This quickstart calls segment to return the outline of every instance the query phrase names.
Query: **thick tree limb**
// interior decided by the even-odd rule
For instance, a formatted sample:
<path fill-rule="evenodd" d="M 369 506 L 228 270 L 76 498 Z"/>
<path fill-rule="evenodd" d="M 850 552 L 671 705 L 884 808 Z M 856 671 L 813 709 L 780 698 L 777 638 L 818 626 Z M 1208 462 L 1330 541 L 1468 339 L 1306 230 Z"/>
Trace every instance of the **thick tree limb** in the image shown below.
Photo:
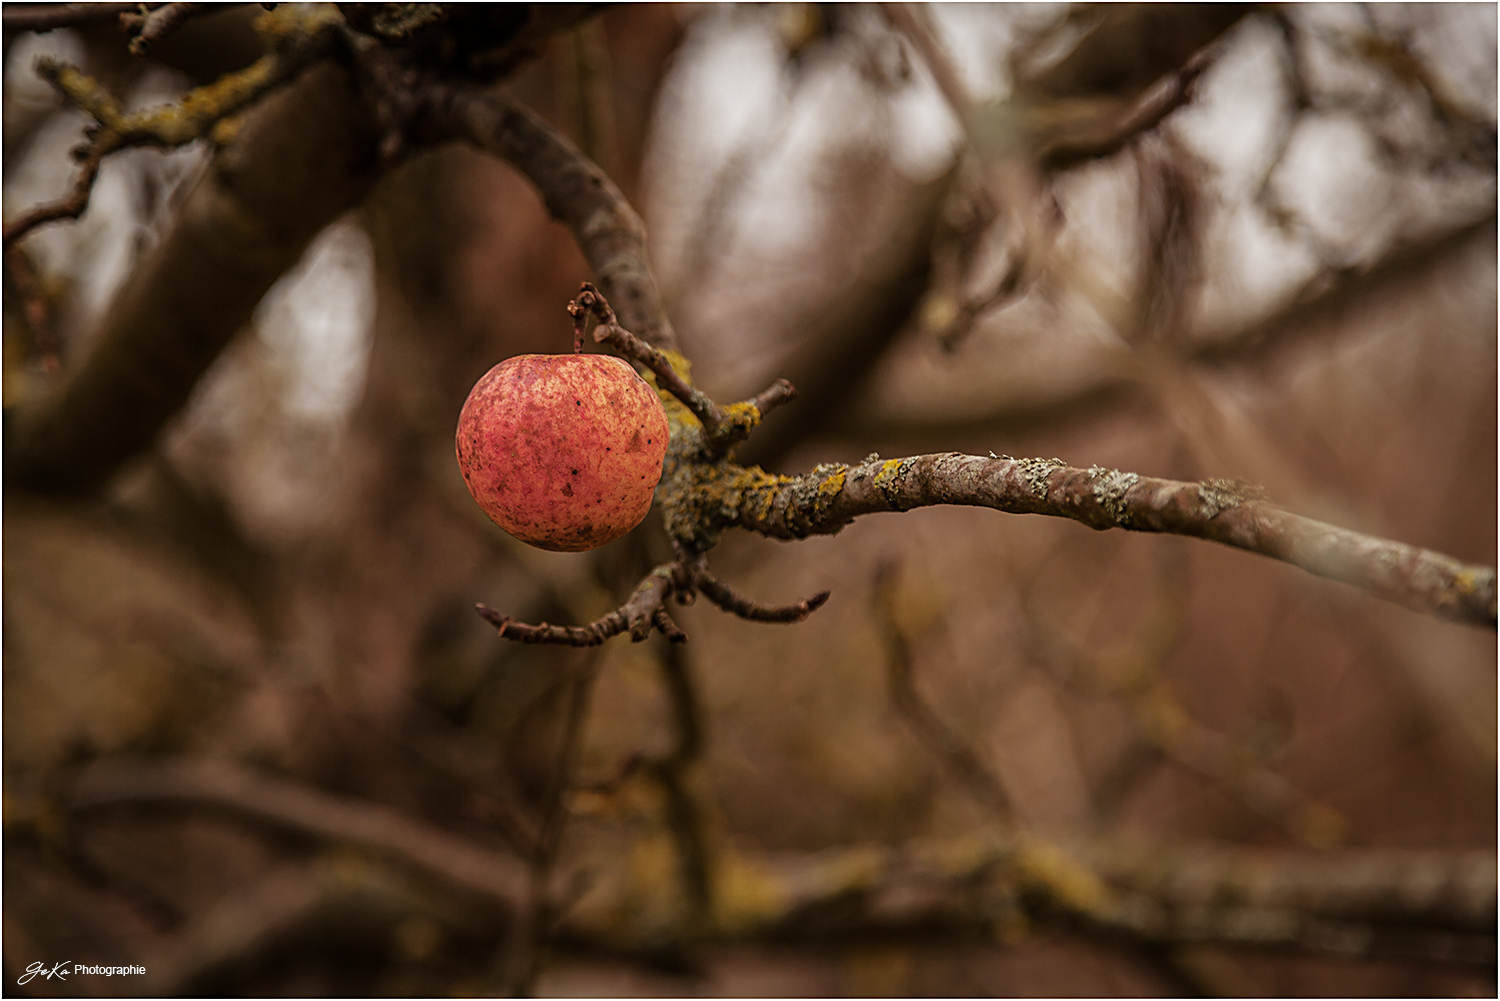
<path fill-rule="evenodd" d="M 1035 926 L 1063 926 L 1089 937 L 1147 946 L 1210 944 L 1320 954 L 1482 965 L 1495 962 L 1496 867 L 1493 852 L 1358 851 L 1289 855 L 1230 849 L 1157 847 L 1135 851 L 1100 843 L 1069 852 L 1037 839 L 1019 838 L 1002 841 L 966 841 L 887 848 L 849 847 L 798 856 L 735 857 L 736 882 L 756 892 L 721 901 L 710 940 L 798 942 L 933 937 L 945 942 L 1021 937 Z M 650 906 L 643 900 L 614 899 L 564 923 L 563 944 L 628 950 L 652 943 L 628 918 Z M 678 929 L 682 941 L 701 941 L 704 928 Z M 658 945 L 664 931 L 653 924 L 649 931 Z"/>
<path fill-rule="evenodd" d="M 1494 628 L 1496 623 L 1496 581 L 1494 568 L 1470 565 L 1432 551 L 1361 534 L 1287 512 L 1262 499 L 1254 488 L 1221 479 L 1191 484 L 1103 468 L 1075 469 L 1056 459 L 1019 459 L 946 453 L 880 461 L 877 457 L 855 466 L 827 465 L 795 479 L 762 474 L 747 483 L 745 470 L 721 467 L 711 487 L 699 469 L 697 480 L 734 512 L 722 521 L 784 540 L 837 532 L 858 515 L 943 504 L 982 506 L 1008 512 L 1066 517 L 1097 529 L 1121 528 L 1202 538 L 1288 562 L 1316 575 L 1356 586 L 1383 598 L 1439 617 Z"/>
<path fill-rule="evenodd" d="M 1101 841 L 1067 852 L 1040 840 L 1017 838 L 913 845 L 898 849 L 852 847 L 799 856 L 736 857 L 736 882 L 759 890 L 718 900 L 710 922 L 672 929 L 634 924 L 631 916 L 654 913 L 606 892 L 604 905 L 564 918 L 558 936 L 562 944 L 619 949 L 661 943 L 664 933 L 683 941 L 811 941 L 897 934 L 984 937 L 1036 923 L 1061 923 L 1089 935 L 1152 944 L 1209 944 L 1484 965 L 1495 961 L 1496 862 L 1493 852 L 1368 850 L 1296 855 L 1211 847 L 1131 847 Z M 227 762 L 119 759 L 93 764 L 72 784 L 68 806 L 77 813 L 141 803 L 202 804 L 321 838 L 370 848 L 515 909 L 525 900 L 526 870 L 522 861 L 458 838 L 384 806 L 326 792 Z"/>

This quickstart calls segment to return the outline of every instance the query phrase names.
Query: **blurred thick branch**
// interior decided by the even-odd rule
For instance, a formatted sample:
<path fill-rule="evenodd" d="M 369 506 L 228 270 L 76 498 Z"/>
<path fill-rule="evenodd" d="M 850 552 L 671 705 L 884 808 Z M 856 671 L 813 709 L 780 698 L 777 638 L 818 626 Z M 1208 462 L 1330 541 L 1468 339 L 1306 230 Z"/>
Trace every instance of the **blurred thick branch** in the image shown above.
<path fill-rule="evenodd" d="M 659 910 L 621 898 L 622 884 L 606 880 L 591 906 L 562 917 L 555 941 L 564 946 L 622 951 L 659 949 L 663 941 L 824 941 L 895 935 L 958 937 L 1022 936 L 1033 924 L 1059 924 L 1092 936 L 1138 943 L 1227 945 L 1341 955 L 1483 965 L 1495 962 L 1496 859 L 1491 851 L 1354 850 L 1313 855 L 1188 846 L 1141 847 L 1100 841 L 1067 850 L 1032 837 L 909 845 L 898 849 L 865 846 L 800 855 L 726 858 L 721 873 L 742 891 L 717 897 L 710 922 L 666 929 L 644 916 Z M 364 846 L 515 909 L 525 897 L 526 873 L 523 863 L 374 803 L 330 794 L 220 761 L 115 759 L 89 767 L 72 785 L 67 805 L 79 813 L 148 803 L 208 806 L 327 840 Z"/>
<path fill-rule="evenodd" d="M 1213 944 L 1342 956 L 1392 958 L 1482 966 L 1495 960 L 1496 863 L 1492 852 L 1366 850 L 1310 855 L 1269 854 L 1242 849 L 1179 847 L 1128 848 L 1099 842 L 1068 851 L 1032 838 L 906 845 L 895 849 L 862 846 L 799 856 L 734 857 L 729 865 L 745 895 L 720 902 L 714 939 L 721 941 L 827 942 L 902 936 L 943 940 L 1020 939 L 1037 926 L 1065 927 L 1083 935 L 1139 945 Z M 645 908 L 621 898 L 564 922 L 562 944 L 629 951 L 650 945 L 628 918 Z M 680 929 L 680 935 L 701 939 L 701 929 Z"/>

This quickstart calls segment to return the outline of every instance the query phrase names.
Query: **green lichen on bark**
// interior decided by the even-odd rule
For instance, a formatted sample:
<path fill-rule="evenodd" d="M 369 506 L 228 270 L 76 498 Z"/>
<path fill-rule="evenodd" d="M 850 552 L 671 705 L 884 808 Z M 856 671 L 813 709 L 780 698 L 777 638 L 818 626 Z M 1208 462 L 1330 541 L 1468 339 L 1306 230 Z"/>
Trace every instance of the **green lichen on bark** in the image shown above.
<path fill-rule="evenodd" d="M 99 154 L 131 146 L 180 146 L 214 134 L 215 125 L 249 107 L 274 86 L 287 80 L 315 54 L 343 20 L 330 5 L 283 4 L 256 19 L 256 30 L 270 51 L 248 67 L 184 93 L 178 101 L 125 114 L 120 103 L 99 81 L 71 65 L 49 57 L 38 58 L 35 68 L 70 103 L 89 114 L 97 124 L 91 137 L 91 144 Z"/>

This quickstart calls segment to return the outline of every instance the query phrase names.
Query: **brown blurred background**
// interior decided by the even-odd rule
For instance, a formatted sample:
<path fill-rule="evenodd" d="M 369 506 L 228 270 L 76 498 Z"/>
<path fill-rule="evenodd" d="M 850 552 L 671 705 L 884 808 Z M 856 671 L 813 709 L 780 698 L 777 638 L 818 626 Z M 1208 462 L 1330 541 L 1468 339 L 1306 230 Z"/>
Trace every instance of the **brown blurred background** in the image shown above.
<path fill-rule="evenodd" d="M 754 625 L 702 604 L 680 610 L 685 648 L 615 639 L 594 652 L 506 643 L 471 610 L 477 600 L 527 621 L 584 622 L 612 609 L 669 549 L 658 523 L 586 556 L 532 551 L 491 526 L 465 492 L 452 455 L 453 422 L 473 380 L 506 355 L 568 349 L 567 302 L 588 270 L 522 177 L 470 149 L 417 154 L 316 240 L 209 371 L 155 448 L 87 500 L 6 490 L 4 510 L 5 990 L 33 994 L 483 994 L 511 986 L 507 918 L 480 894 L 378 850 L 390 816 L 510 858 L 553 836 L 551 893 L 560 915 L 619 937 L 562 939 L 541 956 L 528 987 L 539 994 L 921 995 L 1494 994 L 1490 960 L 1191 945 L 1155 952 L 1054 928 L 698 944 L 673 938 L 702 907 L 734 908 L 747 859 L 819 860 L 853 847 L 955 844 L 1018 828 L 1066 844 L 1141 845 L 1169 869 L 1189 844 L 1304 854 L 1364 848 L 1495 851 L 1496 644 L 1493 632 L 1436 621 L 1271 561 L 1208 544 L 951 507 L 869 517 L 833 537 L 792 544 L 733 534 L 710 555 L 717 574 L 769 603 L 832 590 L 828 605 L 797 626 Z M 1178 478 L 1236 477 L 1299 513 L 1493 567 L 1496 560 L 1496 25 L 1493 5 L 1225 7 L 620 6 L 556 38 L 506 88 L 582 145 L 646 216 L 657 275 L 700 387 L 726 401 L 788 376 L 802 392 L 748 443 L 742 457 L 788 474 L 825 462 L 950 450 L 1043 457 Z M 135 150 L 107 161 L 88 213 L 21 241 L 29 285 L 7 272 L 4 341 L 6 412 L 40 395 L 80 363 L 120 283 L 161 238 L 209 155 Z M 5 217 L 62 193 L 82 123 L 29 71 L 41 51 L 81 62 L 136 104 L 160 101 L 253 58 L 247 11 L 196 20 L 148 60 L 130 60 L 113 25 L 5 37 Z M 267 810 L 131 794 L 131 767 L 208 761 L 274 777 Z M 144 978 L 15 982 L 35 960 L 145 965 Z M 586 704 L 569 679 L 598 671 Z"/>

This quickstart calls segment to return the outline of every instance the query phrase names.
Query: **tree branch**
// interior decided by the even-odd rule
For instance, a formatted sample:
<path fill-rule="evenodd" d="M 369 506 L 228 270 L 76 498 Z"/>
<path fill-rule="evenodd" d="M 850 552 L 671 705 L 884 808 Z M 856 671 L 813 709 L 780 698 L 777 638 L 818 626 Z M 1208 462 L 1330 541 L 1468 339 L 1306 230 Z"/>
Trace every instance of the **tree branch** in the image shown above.
<path fill-rule="evenodd" d="M 143 13 L 123 13 L 120 18 L 121 27 L 134 34 L 129 45 L 130 52 L 137 56 L 145 55 L 153 43 L 173 31 L 184 21 L 193 16 L 212 12 L 212 6 L 203 3 L 172 2 Z"/>
<path fill-rule="evenodd" d="M 362 113 L 346 72 L 324 61 L 290 87 L 271 96 L 246 117 L 237 140 L 222 149 L 183 203 L 173 228 L 137 266 L 105 314 L 93 348 L 58 391 L 18 416 L 5 454 L 7 484 L 35 490 L 82 493 L 98 488 L 126 461 L 148 447 L 231 337 L 244 326 L 264 292 L 300 257 L 312 237 L 363 196 L 376 177 L 375 130 Z"/>
<path fill-rule="evenodd" d="M 743 469 L 720 467 L 713 483 L 703 483 L 702 470 L 693 471 L 706 495 L 696 510 L 706 513 L 719 500 L 732 512 L 720 521 L 786 540 L 835 533 L 859 515 L 943 504 L 983 506 L 1011 513 L 1066 517 L 1097 529 L 1121 528 L 1202 538 L 1290 563 L 1313 574 L 1356 586 L 1380 597 L 1444 619 L 1496 627 L 1496 581 L 1494 568 L 1470 565 L 1435 552 L 1354 532 L 1287 512 L 1262 499 L 1257 489 L 1223 479 L 1189 484 L 1100 467 L 1072 468 L 1055 459 L 1019 459 L 944 453 L 881 461 L 875 458 L 854 466 L 828 464 L 798 478 L 761 476 L 752 483 L 743 483 Z"/>
<path fill-rule="evenodd" d="M 1129 850 L 1101 842 L 1068 853 L 1042 840 L 1026 837 L 1001 840 L 911 844 L 899 848 L 847 847 L 803 855 L 737 857 L 738 879 L 757 888 L 755 895 L 721 900 L 714 938 L 722 942 L 778 941 L 799 943 L 928 936 L 947 942 L 965 938 L 988 939 L 1000 929 L 1059 925 L 1092 938 L 1142 945 L 1220 945 L 1321 954 L 1487 965 L 1494 962 L 1495 859 L 1492 852 L 1354 851 L 1292 855 L 1240 849 L 1165 847 Z M 564 923 L 561 940 L 573 945 L 657 945 L 674 931 L 681 940 L 702 940 L 702 929 L 637 928 L 629 916 L 651 912 L 644 901 L 617 899 Z"/>
<path fill-rule="evenodd" d="M 70 193 L 56 203 L 35 208 L 3 228 L 3 244 L 7 247 L 42 223 L 80 216 L 86 209 L 103 157 L 119 150 L 139 146 L 177 147 L 208 136 L 220 123 L 260 100 L 264 95 L 287 82 L 330 49 L 341 21 L 336 14 L 299 11 L 296 5 L 285 5 L 285 12 L 269 12 L 257 21 L 257 28 L 272 50 L 251 66 L 185 94 L 179 102 L 124 114 L 119 101 L 91 77 L 67 64 L 45 57 L 37 61 L 36 70 L 70 102 L 93 117 L 96 123 L 78 155 L 83 165 Z M 170 4 L 144 17 L 164 16 L 170 8 L 194 8 L 195 4 Z"/>
<path fill-rule="evenodd" d="M 61 3 L 7 4 L 0 14 L 0 22 L 6 31 L 29 31 L 41 33 L 98 20 L 162 6 L 162 4 L 150 4 L 118 2 L 114 3 Z"/>
<path fill-rule="evenodd" d="M 826 601 L 830 593 L 825 591 L 789 606 L 769 606 L 738 593 L 708 571 L 705 557 L 680 550 L 677 561 L 656 567 L 643 579 L 625 605 L 584 626 L 531 625 L 519 622 L 481 603 L 475 606 L 479 615 L 496 627 L 501 637 L 521 642 L 593 647 L 627 630 L 635 643 L 646 640 L 654 626 L 673 643 L 685 642 L 687 638 L 665 612 L 665 600 L 675 592 L 682 603 L 688 603 L 699 590 L 728 612 L 751 621 L 789 623 L 803 620 Z"/>
<path fill-rule="evenodd" d="M 537 116 L 496 93 L 475 88 L 437 86 L 429 103 L 425 130 L 429 140 L 459 139 L 508 161 L 529 178 L 541 194 L 550 213 L 572 230 L 579 246 L 597 276 L 599 286 L 618 310 L 624 325 L 651 346 L 667 352 L 679 351 L 676 335 L 664 311 L 647 255 L 645 225 L 612 180 L 563 136 Z"/>
<path fill-rule="evenodd" d="M 329 840 L 362 845 L 389 854 L 458 886 L 484 894 L 512 909 L 525 899 L 527 872 L 522 861 L 456 837 L 377 803 L 331 794 L 292 780 L 272 777 L 226 761 L 180 759 L 142 760 L 114 759 L 90 766 L 72 786 L 68 805 L 77 812 L 142 802 L 207 804 Z"/>

